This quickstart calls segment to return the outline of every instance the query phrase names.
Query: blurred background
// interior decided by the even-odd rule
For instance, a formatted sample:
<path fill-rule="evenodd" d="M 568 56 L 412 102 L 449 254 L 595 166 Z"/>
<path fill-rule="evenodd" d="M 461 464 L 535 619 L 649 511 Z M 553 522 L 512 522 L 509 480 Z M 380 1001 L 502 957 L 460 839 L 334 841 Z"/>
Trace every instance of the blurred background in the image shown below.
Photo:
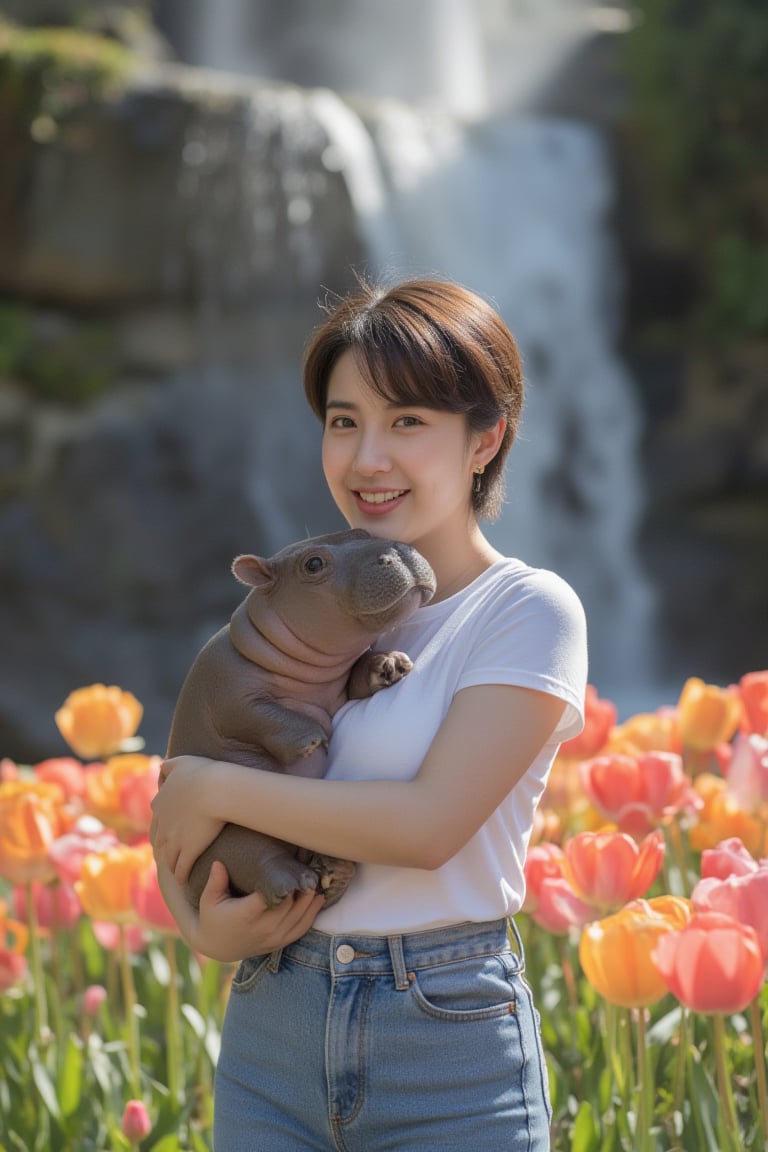
<path fill-rule="evenodd" d="M 763 0 L 639 0 L 633 4 L 554 0 L 159 0 L 155 3 L 70 0 L 0 0 L 0 753 L 27 762 L 67 752 L 52 717 L 70 691 L 93 682 L 116 683 L 142 700 L 147 750 L 163 753 L 175 696 L 194 654 L 241 600 L 229 563 L 243 550 L 267 554 L 298 538 L 339 528 L 319 468 L 319 427 L 304 403 L 299 374 L 305 341 L 326 303 L 352 286 L 355 270 L 376 278 L 433 275 L 455 278 L 493 302 L 515 333 L 525 359 L 528 393 L 520 438 L 510 457 L 505 515 L 489 531 L 498 548 L 565 575 L 586 603 L 591 639 L 591 682 L 626 715 L 674 703 L 688 675 L 724 685 L 768 663 L 768 13 Z"/>

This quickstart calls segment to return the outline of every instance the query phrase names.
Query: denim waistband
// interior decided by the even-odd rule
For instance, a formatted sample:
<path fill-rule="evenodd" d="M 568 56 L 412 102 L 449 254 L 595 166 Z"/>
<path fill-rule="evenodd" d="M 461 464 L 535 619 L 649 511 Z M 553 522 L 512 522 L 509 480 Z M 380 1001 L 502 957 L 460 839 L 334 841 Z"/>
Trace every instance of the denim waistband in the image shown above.
<path fill-rule="evenodd" d="M 409 985 L 408 972 L 475 957 L 495 955 L 507 946 L 507 928 L 511 928 L 517 946 L 520 970 L 524 967 L 522 943 L 513 920 L 500 920 L 488 922 L 467 922 L 419 932 L 385 936 L 358 934 L 330 934 L 311 929 L 297 941 L 271 954 L 268 963 L 269 970 L 277 971 L 282 957 L 286 956 L 303 965 L 328 971 L 337 977 L 368 975 L 394 975 L 396 987 L 405 988 Z"/>

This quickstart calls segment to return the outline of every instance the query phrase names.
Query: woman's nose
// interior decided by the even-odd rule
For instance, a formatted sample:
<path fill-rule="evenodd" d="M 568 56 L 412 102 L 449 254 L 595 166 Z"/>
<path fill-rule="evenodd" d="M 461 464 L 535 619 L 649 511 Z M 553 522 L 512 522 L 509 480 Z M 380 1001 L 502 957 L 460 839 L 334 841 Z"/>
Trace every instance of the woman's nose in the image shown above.
<path fill-rule="evenodd" d="M 389 471 L 391 467 L 391 461 L 382 438 L 374 434 L 366 434 L 359 439 L 354 461 L 354 468 L 359 474 L 366 475 L 384 471 Z"/>

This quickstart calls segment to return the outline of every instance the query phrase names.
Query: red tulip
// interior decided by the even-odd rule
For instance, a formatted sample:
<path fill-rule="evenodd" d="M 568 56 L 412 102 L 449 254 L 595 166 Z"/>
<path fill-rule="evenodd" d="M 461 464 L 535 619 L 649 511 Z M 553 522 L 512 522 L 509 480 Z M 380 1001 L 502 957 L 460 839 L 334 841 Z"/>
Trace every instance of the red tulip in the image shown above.
<path fill-rule="evenodd" d="M 723 880 L 712 877 L 700 880 L 693 889 L 692 901 L 697 912 L 709 911 L 723 913 L 753 928 L 757 934 L 766 960 L 768 960 L 768 861 L 750 873 L 738 876 L 731 876 Z"/>
<path fill-rule="evenodd" d="M 563 758 L 583 759 L 597 755 L 603 748 L 610 732 L 617 720 L 617 707 L 609 700 L 599 698 L 595 686 L 587 685 L 585 697 L 585 724 L 581 733 L 572 739 L 561 744 L 558 755 Z"/>
<path fill-rule="evenodd" d="M 679 1001 L 695 1012 L 730 1014 L 743 1011 L 758 994 L 764 980 L 765 960 L 755 929 L 728 916 L 714 912 L 696 913 L 682 930 L 665 935 L 657 942 L 652 958 L 667 986 Z"/>
<path fill-rule="evenodd" d="M 683 770 L 681 755 L 670 752 L 648 752 L 637 755 L 614 753 L 594 758 L 578 764 L 582 785 L 593 804 L 606 818 L 616 822 L 621 830 L 637 837 L 666 822 L 685 809 L 693 810 L 701 804 L 692 787 L 692 782 Z"/>
<path fill-rule="evenodd" d="M 542 843 L 529 849 L 525 865 L 526 895 L 523 908 L 539 926 L 556 935 L 565 934 L 573 927 L 579 927 L 595 918 L 598 914 L 594 906 L 581 898 L 563 874 L 567 859 L 561 848 L 554 844 Z"/>
<path fill-rule="evenodd" d="M 159 888 L 156 865 L 153 858 L 146 866 L 132 876 L 131 883 L 131 897 L 134 909 L 142 922 L 161 932 L 177 935 L 178 929 Z"/>
<path fill-rule="evenodd" d="M 39 780 L 54 783 L 59 785 L 67 799 L 80 799 L 85 793 L 85 770 L 83 764 L 74 758 L 63 757 L 51 759 L 38 763 L 34 769 L 35 777 Z"/>
<path fill-rule="evenodd" d="M 32 886 L 36 920 L 40 928 L 47 930 L 60 930 L 72 928 L 79 920 L 82 914 L 81 904 L 72 885 L 59 882 L 50 884 L 42 884 L 35 882 Z M 27 919 L 27 887 L 16 887 L 13 892 L 15 913 L 22 919 Z"/>
<path fill-rule="evenodd" d="M 758 735 L 768 735 L 768 670 L 748 673 L 741 677 L 738 688 L 742 704 L 746 731 Z"/>

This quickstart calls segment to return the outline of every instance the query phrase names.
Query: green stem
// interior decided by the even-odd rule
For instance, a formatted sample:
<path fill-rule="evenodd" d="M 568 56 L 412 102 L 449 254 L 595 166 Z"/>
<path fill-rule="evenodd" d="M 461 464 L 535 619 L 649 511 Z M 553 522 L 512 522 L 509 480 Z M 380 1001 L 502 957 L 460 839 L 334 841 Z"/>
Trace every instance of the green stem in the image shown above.
<path fill-rule="evenodd" d="M 681 1112 L 684 1104 L 687 1065 L 689 1057 L 688 1021 L 688 1009 L 681 1002 L 680 1007 L 680 1023 L 678 1031 L 678 1041 L 673 1088 L 673 1108 L 675 1112 Z"/>
<path fill-rule="evenodd" d="M 729 1147 L 738 1147 L 736 1114 L 727 1064 L 725 1041 L 725 1027 L 724 1018 L 720 1013 L 713 1016 L 715 1057 L 717 1081 L 721 1107 L 721 1116 L 726 1128 Z"/>
<path fill-rule="evenodd" d="M 649 1152 L 651 1145 L 652 1095 L 651 1074 L 646 1031 L 645 1009 L 641 1007 L 636 1010 L 637 1028 L 637 1072 L 638 1096 L 636 1146 L 639 1152 Z"/>
<path fill-rule="evenodd" d="M 34 995 L 35 1030 L 36 1039 L 39 1044 L 43 1043 L 47 1038 L 48 1024 L 47 1003 L 39 935 L 39 928 L 34 897 L 34 885 L 30 880 L 26 885 L 27 920 L 29 931 L 30 955 L 33 981 Z"/>
<path fill-rule="evenodd" d="M 759 997 L 755 997 L 750 1006 L 750 1016 L 755 1064 L 758 1101 L 758 1111 L 761 1121 L 764 1145 L 768 1146 L 768 1092 L 766 1084 L 765 1043 L 763 1034 L 762 1021 L 762 1015 L 759 1003 Z"/>
<path fill-rule="evenodd" d="M 140 1097 L 140 1076 L 138 1018 L 136 1010 L 136 997 L 124 925 L 119 924 L 119 958 L 127 1032 L 127 1045 L 132 1096 L 137 1099 Z"/>
<path fill-rule="evenodd" d="M 182 1065 L 180 1045 L 180 1032 L 179 1023 L 180 1015 L 178 970 L 175 938 L 167 934 L 164 939 L 165 953 L 169 968 L 169 982 L 166 1019 L 167 1061 L 167 1076 L 169 1093 L 174 1104 L 178 1104 L 181 1099 L 180 1069 Z"/>

